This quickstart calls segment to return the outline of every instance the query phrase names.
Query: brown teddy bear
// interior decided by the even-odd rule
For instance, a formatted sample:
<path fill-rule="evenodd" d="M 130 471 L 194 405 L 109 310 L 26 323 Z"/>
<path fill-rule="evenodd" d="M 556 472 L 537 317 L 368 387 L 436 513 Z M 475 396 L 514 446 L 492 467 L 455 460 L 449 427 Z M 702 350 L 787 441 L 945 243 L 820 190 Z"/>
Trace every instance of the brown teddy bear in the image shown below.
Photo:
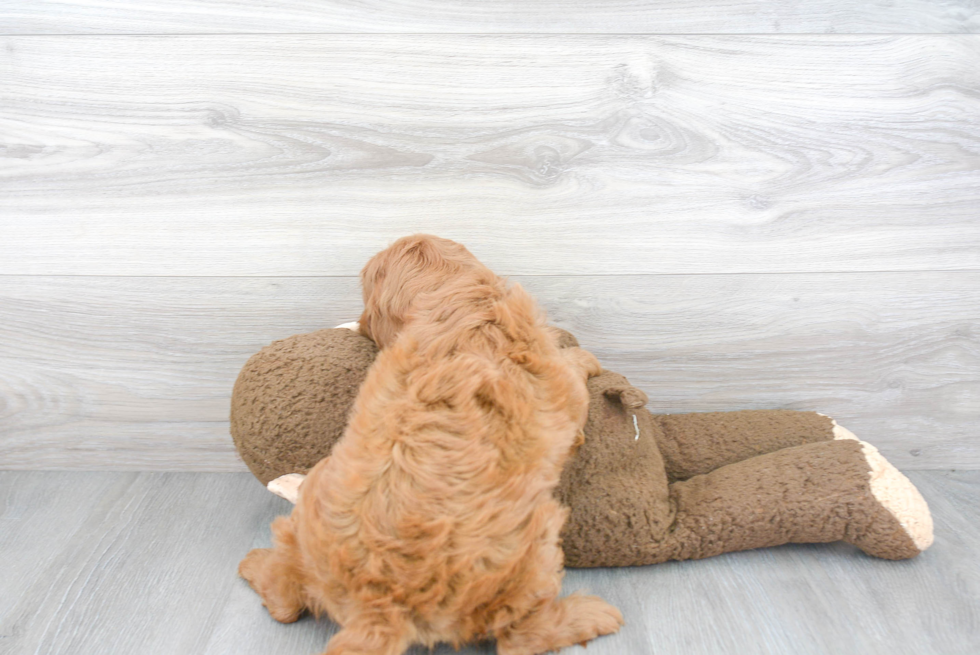
<path fill-rule="evenodd" d="M 606 371 L 589 379 L 590 406 L 584 442 L 566 464 L 556 496 L 571 509 L 561 537 L 567 567 L 627 566 L 706 557 L 728 552 L 791 543 L 846 541 L 873 556 L 896 560 L 913 557 L 932 544 L 932 522 L 928 507 L 916 488 L 872 447 L 820 413 L 779 410 L 654 415 L 645 409 L 646 395 L 617 373 Z M 356 323 L 275 341 L 248 360 L 233 387 L 230 429 L 239 453 L 256 477 L 273 491 L 295 503 L 302 475 L 328 454 L 345 429 L 347 417 L 362 382 L 379 349 L 358 331 Z M 559 330 L 562 347 L 578 345 L 572 334 Z"/>

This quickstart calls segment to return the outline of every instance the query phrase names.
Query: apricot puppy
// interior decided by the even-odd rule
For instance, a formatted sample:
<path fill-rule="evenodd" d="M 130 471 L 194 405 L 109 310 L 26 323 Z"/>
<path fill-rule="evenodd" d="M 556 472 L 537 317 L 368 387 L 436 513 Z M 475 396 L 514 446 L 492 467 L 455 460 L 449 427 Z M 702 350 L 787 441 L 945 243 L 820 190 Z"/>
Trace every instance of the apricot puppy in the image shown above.
<path fill-rule="evenodd" d="M 617 631 L 623 622 L 619 611 L 597 597 L 576 594 L 558 599 L 564 570 L 558 536 L 567 513 L 551 496 L 565 460 L 581 433 L 587 414 L 586 378 L 602 371 L 595 357 L 579 348 L 559 349 L 534 302 L 519 285 L 508 286 L 458 243 L 428 235 L 405 237 L 371 259 L 361 274 L 365 306 L 359 329 L 382 349 L 359 392 L 347 430 L 328 457 L 314 467 L 301 487 L 293 514 L 273 521 L 274 548 L 251 550 L 238 568 L 277 621 L 295 621 L 304 610 L 327 614 L 343 628 L 330 640 L 326 654 L 398 655 L 415 643 L 429 645 L 495 638 L 500 655 L 539 654 Z"/>

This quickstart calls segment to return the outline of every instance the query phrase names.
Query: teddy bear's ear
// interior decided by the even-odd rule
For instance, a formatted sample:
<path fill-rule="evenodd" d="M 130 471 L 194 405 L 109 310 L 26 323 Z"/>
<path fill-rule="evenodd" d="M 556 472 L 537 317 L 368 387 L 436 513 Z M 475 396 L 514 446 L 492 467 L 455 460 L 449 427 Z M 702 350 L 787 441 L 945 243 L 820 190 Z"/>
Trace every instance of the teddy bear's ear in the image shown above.
<path fill-rule="evenodd" d="M 635 409 L 642 407 L 647 403 L 648 399 L 647 395 L 641 390 L 630 385 L 615 385 L 604 390 L 604 395 L 611 399 L 619 399 L 623 406 L 628 408 Z"/>

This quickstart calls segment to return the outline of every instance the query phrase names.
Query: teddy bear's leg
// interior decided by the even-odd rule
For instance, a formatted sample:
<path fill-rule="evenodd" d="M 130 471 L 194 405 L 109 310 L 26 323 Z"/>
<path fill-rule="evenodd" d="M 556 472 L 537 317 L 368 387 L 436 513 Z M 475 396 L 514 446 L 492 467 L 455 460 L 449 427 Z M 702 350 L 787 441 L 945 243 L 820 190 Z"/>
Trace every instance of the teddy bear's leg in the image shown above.
<path fill-rule="evenodd" d="M 301 559 L 297 549 L 295 532 L 291 517 L 279 517 L 272 524 L 274 547 L 268 548 L 252 549 L 240 563 L 238 572 L 260 596 L 271 616 L 278 621 L 288 623 L 296 621 L 306 608 L 303 573 L 298 565 Z"/>
<path fill-rule="evenodd" d="M 669 480 L 683 480 L 712 471 L 723 466 L 786 448 L 835 439 L 835 423 L 829 417 L 813 412 L 781 410 L 747 410 L 743 411 L 699 413 L 654 416 L 656 426 L 655 437 L 662 452 Z"/>
<path fill-rule="evenodd" d="M 839 439 L 791 447 L 723 467 L 670 485 L 671 504 L 675 514 L 670 530 L 648 562 L 702 558 L 727 552 L 792 543 L 817 543 L 844 540 L 879 558 L 900 559 L 914 557 L 932 543 L 932 522 L 927 505 L 913 485 L 870 446 L 854 439 Z"/>

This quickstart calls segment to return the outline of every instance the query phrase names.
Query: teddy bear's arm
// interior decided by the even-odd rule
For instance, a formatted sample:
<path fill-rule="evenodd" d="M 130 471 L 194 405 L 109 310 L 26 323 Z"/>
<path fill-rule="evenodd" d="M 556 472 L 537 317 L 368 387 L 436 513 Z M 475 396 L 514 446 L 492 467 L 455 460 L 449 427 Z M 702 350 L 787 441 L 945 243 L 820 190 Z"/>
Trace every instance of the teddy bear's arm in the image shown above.
<path fill-rule="evenodd" d="M 835 422 L 828 417 L 814 412 L 779 410 L 747 410 L 743 411 L 654 415 L 654 420 L 660 429 L 655 436 L 663 456 L 669 479 L 682 480 L 710 472 L 723 466 L 790 447 L 833 440 L 835 436 Z"/>
<path fill-rule="evenodd" d="M 335 329 L 343 328 L 351 330 L 357 333 L 360 333 L 360 325 L 358 321 L 349 322 L 345 323 L 335 326 Z"/>
<path fill-rule="evenodd" d="M 305 479 L 305 475 L 297 473 L 290 473 L 278 477 L 269 482 L 267 486 L 268 490 L 286 500 L 294 504 L 298 501 L 300 487 Z"/>

